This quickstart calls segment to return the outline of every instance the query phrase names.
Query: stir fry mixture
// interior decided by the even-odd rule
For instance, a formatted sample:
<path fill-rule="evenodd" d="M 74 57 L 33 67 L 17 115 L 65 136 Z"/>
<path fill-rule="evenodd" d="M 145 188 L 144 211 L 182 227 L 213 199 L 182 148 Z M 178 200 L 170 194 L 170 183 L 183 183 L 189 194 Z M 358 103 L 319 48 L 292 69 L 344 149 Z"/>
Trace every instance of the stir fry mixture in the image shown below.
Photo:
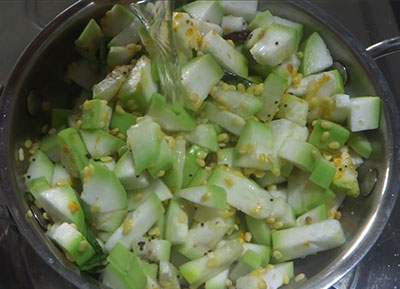
<path fill-rule="evenodd" d="M 66 81 L 83 89 L 73 108 L 52 108 L 50 129 L 31 152 L 30 164 L 25 176 L 26 187 L 49 222 L 47 234 L 81 270 L 97 274 L 100 281 L 114 289 L 172 288 L 241 289 L 275 289 L 289 283 L 305 280 L 305 275 L 295 270 L 293 260 L 340 246 L 346 242 L 340 219 L 340 206 L 345 197 L 356 198 L 360 192 L 356 168 L 372 154 L 372 147 L 363 131 L 378 129 L 380 116 L 380 97 L 346 94 L 341 73 L 333 68 L 333 58 L 321 34 L 303 35 L 303 25 L 258 9 L 258 1 L 195 1 L 178 8 L 173 15 L 173 30 L 184 92 L 184 109 L 176 110 L 163 93 L 156 60 L 149 51 L 151 40 L 139 21 L 127 7 L 115 5 L 99 20 L 91 19 L 74 44 L 82 57 L 67 68 Z"/>

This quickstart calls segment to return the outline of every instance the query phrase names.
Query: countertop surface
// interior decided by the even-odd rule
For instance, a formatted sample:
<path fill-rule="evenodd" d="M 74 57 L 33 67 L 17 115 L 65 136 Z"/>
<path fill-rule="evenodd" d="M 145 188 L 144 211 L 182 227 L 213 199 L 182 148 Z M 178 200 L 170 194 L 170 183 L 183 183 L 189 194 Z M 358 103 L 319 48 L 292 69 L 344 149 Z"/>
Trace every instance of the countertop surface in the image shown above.
<path fill-rule="evenodd" d="M 0 0 L 0 85 L 5 84 L 13 65 L 24 48 L 39 31 L 32 16 L 36 13 L 36 23 L 46 23 L 73 2 L 73 0 L 38 0 L 35 6 L 33 0 Z M 0 287 L 7 289 L 45 289 L 49 288 L 68 289 L 73 289 L 49 268 L 41 260 L 16 232 L 14 227 L 0 220 L 0 275 Z M 391 1 L 387 0 L 316 0 L 311 2 L 325 9 L 349 29 L 366 47 L 373 43 L 399 35 L 400 11 L 400 0 Z M 398 198 L 394 211 L 382 235 L 372 249 L 360 264 L 335 287 L 342 289 L 365 289 L 400 288 L 400 198 Z M 390 85 L 398 103 L 400 106 L 400 82 L 398 78 L 400 71 L 400 54 L 394 54 L 378 61 L 380 66 Z M 395 195 L 399 192 L 391 192 Z"/>

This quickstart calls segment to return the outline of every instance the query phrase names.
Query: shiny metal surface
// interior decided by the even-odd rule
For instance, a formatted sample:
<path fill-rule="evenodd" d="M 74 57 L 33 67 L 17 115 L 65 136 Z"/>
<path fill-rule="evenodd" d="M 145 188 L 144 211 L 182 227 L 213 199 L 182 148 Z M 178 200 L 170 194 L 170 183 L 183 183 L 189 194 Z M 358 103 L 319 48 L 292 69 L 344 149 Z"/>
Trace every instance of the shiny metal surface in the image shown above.
<path fill-rule="evenodd" d="M 12 222 L 12 218 L 11 218 L 10 214 L 6 205 L 0 204 L 0 219 L 8 222 Z"/>
<path fill-rule="evenodd" d="M 371 55 L 374 59 L 377 59 L 390 55 L 390 54 L 400 52 L 400 36 L 382 41 L 371 46 L 367 48 L 367 50 Z"/>
<path fill-rule="evenodd" d="M 398 136 L 398 118 L 396 109 L 392 106 L 394 102 L 380 73 L 358 43 L 353 47 L 352 38 L 343 31 L 337 31 L 325 28 L 322 33 L 329 36 L 331 46 L 335 52 L 335 58 L 343 62 L 349 70 L 349 87 L 353 94 L 376 93 L 382 95 L 387 104 L 385 108 L 385 115 L 382 119 L 382 130 L 376 134 L 370 134 L 375 138 L 374 147 L 377 154 L 367 166 L 378 168 L 379 181 L 370 197 L 361 202 L 346 202 L 344 216 L 349 222 L 346 226 L 349 242 L 344 248 L 316 256 L 299 262 L 300 268 L 308 272 L 311 279 L 309 284 L 302 288 L 325 288 L 338 279 L 365 254 L 367 250 L 374 242 L 384 225 L 394 203 L 395 196 L 383 191 L 384 188 L 398 192 L 398 183 L 393 181 L 390 176 L 398 174 L 398 167 L 394 165 L 394 161 L 398 162 L 397 143 L 398 139 L 393 139 L 393 135 Z M 21 214 L 27 208 L 25 200 L 22 198 L 23 192 L 20 180 L 13 178 L 25 168 L 13 166 L 16 161 L 12 150 L 30 133 L 24 130 L 13 136 L 9 130 L 18 128 L 10 119 L 2 120 L 2 125 L 11 124 L 10 128 L 3 127 L 7 132 L 1 131 L 1 135 L 9 138 L 6 142 L 1 144 L 1 150 L 5 149 L 10 154 L 1 156 L 2 161 L 7 160 L 8 164 L 1 175 L 9 180 L 10 188 L 5 188 L 7 198 L 15 203 L 12 213 L 20 223 L 20 228 L 24 229 L 22 233 L 29 237 L 38 238 L 38 241 L 28 238 L 35 248 L 44 255 L 46 262 L 55 266 L 57 271 L 64 273 L 66 278 L 82 288 L 92 288 L 88 279 L 81 280 L 68 263 L 66 269 L 57 262 L 66 263 L 50 243 L 50 251 L 40 240 L 44 239 L 41 232 L 31 220 L 24 221 Z M 15 82 L 8 86 L 8 95 L 14 95 L 18 92 L 19 98 L 15 101 L 23 104 L 23 99 L 34 81 L 35 61 L 43 61 L 39 54 L 47 50 L 50 41 L 47 37 L 56 37 L 55 33 L 66 33 L 54 26 L 53 29 L 42 35 L 29 52 L 33 53 L 33 48 L 38 49 L 38 53 L 31 59 L 27 56 L 20 61 L 27 66 L 27 73 L 17 67 L 17 72 L 21 74 L 11 79 Z M 316 24 L 319 20 L 307 14 L 304 10 L 308 10 L 307 5 L 302 8 L 290 5 L 284 8 L 273 2 L 277 14 L 285 15 L 285 13 L 299 17 L 299 21 L 306 22 L 310 27 Z M 23 109 L 15 103 L 3 101 L 3 105 L 15 112 L 14 118 L 21 116 L 25 118 Z M 77 11 L 77 18 L 89 15 L 86 10 L 94 7 L 80 7 Z M 72 14 L 66 14 L 63 18 L 67 26 L 73 27 L 67 16 Z M 327 267 L 329 268 L 319 273 L 314 268 Z M 19 186 L 19 196 L 12 192 Z M 392 118 L 394 130 L 390 126 L 390 118 Z M 28 224 L 35 226 L 33 232 Z M 322 18 L 326 18 L 324 14 L 317 14 Z M 293 14 L 298 8 L 301 13 Z M 380 144 L 379 138 L 383 139 L 384 143 Z M 342 35 L 346 44 L 341 42 Z M 56 260 L 51 254 L 56 253 Z M 71 37 L 65 37 L 66 41 Z M 55 21 L 58 25 L 62 23 Z"/>
<path fill-rule="evenodd" d="M 25 3 L 25 8 L 28 19 L 30 19 L 35 28 L 36 28 L 39 30 L 43 29 L 44 28 L 46 24 L 43 21 L 38 15 L 38 5 L 37 0 L 26 0 Z"/>

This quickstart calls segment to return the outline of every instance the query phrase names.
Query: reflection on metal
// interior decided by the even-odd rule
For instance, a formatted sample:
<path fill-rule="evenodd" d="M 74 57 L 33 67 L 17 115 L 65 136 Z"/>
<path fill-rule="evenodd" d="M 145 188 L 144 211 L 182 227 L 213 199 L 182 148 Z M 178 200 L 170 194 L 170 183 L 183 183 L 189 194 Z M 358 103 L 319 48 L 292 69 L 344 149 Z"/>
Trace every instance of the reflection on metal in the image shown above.
<path fill-rule="evenodd" d="M 367 196 L 371 193 L 375 186 L 378 180 L 378 174 L 376 169 L 372 168 L 370 168 L 365 174 L 361 180 L 360 181 L 360 191 L 361 195 L 366 196 Z"/>
<path fill-rule="evenodd" d="M 39 29 L 40 30 L 44 28 L 45 26 L 45 24 L 39 19 L 37 11 L 37 1 L 35 0 L 25 0 L 25 12 L 27 16 L 27 18 L 31 21 L 35 28 Z"/>
<path fill-rule="evenodd" d="M 44 218 L 42 213 L 40 209 L 33 205 L 30 206 L 30 207 L 32 214 L 33 217 L 38 223 L 42 229 L 47 230 L 48 221 Z"/>
<path fill-rule="evenodd" d="M 27 107 L 28 111 L 31 116 L 37 116 L 40 114 L 41 104 L 41 96 L 37 90 L 32 90 L 29 94 L 27 98 Z"/>
<path fill-rule="evenodd" d="M 0 205 L 0 219 L 8 221 L 10 221 L 10 214 L 7 207 L 5 205 L 1 204 Z"/>
<path fill-rule="evenodd" d="M 0 242 L 1 242 L 7 237 L 10 227 L 11 226 L 7 223 L 0 222 Z"/>
<path fill-rule="evenodd" d="M 345 65 L 338 61 L 335 61 L 332 66 L 332 68 L 338 70 L 343 80 L 343 83 L 345 86 L 348 80 L 348 76 L 347 69 Z"/>
<path fill-rule="evenodd" d="M 400 52 L 400 36 L 398 36 L 393 38 L 385 40 L 370 46 L 366 49 L 375 60 L 376 60 L 382 57 L 389 55 L 393 53 Z"/>
<path fill-rule="evenodd" d="M 357 267 L 347 274 L 338 282 L 330 289 L 353 289 L 357 288 L 357 286 L 360 276 L 360 268 L 359 266 Z"/>

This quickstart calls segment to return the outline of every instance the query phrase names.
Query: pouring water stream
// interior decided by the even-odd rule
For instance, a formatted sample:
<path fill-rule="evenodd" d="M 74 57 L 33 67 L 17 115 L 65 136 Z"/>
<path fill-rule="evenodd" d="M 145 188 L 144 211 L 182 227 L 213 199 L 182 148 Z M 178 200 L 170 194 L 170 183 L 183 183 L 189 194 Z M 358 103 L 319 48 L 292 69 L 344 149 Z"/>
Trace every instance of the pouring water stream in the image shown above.
<path fill-rule="evenodd" d="M 138 2 L 131 0 L 96 0 L 95 2 L 101 4 L 128 4 L 129 9 L 133 12 L 143 25 L 149 37 L 144 44 L 152 57 L 157 63 L 158 70 L 161 84 L 162 91 L 166 98 L 168 103 L 172 104 L 172 107 L 177 114 L 183 109 L 183 96 L 184 92 L 180 78 L 181 71 L 178 62 L 173 35 L 172 26 L 173 0 L 167 0 L 156 1 L 152 0 L 143 0 Z"/>

